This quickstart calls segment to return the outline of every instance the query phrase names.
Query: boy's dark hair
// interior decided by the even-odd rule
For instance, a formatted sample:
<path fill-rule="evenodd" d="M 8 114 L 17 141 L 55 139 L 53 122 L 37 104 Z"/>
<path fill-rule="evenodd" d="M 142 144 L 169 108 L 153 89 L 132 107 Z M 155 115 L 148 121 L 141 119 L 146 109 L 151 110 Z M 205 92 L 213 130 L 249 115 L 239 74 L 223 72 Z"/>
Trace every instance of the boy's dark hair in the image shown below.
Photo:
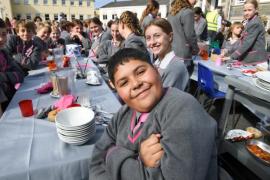
<path fill-rule="evenodd" d="M 0 28 L 6 28 L 6 24 L 3 19 L 0 18 Z"/>
<path fill-rule="evenodd" d="M 126 48 L 122 49 L 117 52 L 109 59 L 107 67 L 108 67 L 108 73 L 109 77 L 113 84 L 114 84 L 114 74 L 118 65 L 122 65 L 126 62 L 129 62 L 130 60 L 134 60 L 134 59 L 145 62 L 151 65 L 152 65 L 149 54 L 139 50 L 131 48 Z"/>

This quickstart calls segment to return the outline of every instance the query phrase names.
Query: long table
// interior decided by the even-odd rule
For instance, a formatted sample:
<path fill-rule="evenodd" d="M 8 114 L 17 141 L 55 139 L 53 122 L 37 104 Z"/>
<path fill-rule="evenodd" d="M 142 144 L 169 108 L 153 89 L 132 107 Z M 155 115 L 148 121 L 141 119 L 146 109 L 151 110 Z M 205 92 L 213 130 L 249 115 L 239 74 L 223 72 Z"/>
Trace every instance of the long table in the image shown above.
<path fill-rule="evenodd" d="M 54 103 L 57 99 L 52 98 L 49 94 L 41 95 L 36 93 L 35 89 L 39 87 L 41 83 L 48 82 L 48 74 L 47 70 L 41 71 L 40 72 L 26 77 L 24 82 L 15 95 L 0 120 L 0 176 L 1 180 L 48 180 L 72 180 L 76 179 L 85 180 L 89 177 L 88 169 L 89 161 L 95 143 L 99 138 L 105 129 L 101 126 L 97 126 L 96 135 L 85 144 L 78 146 L 70 145 L 63 142 L 58 138 L 56 130 L 55 124 L 45 119 L 37 119 L 33 116 L 25 118 L 21 116 L 18 102 L 23 99 L 32 99 L 34 108 L 38 109 L 42 107 L 46 107 Z M 105 82 L 98 86 L 90 86 L 85 84 L 85 79 L 76 81 L 76 87 L 78 95 L 81 93 L 89 93 L 91 98 L 91 103 L 101 106 L 105 111 L 113 113 L 117 112 L 121 106 L 118 100 L 109 88 Z M 90 66 L 94 67 L 92 61 Z"/>

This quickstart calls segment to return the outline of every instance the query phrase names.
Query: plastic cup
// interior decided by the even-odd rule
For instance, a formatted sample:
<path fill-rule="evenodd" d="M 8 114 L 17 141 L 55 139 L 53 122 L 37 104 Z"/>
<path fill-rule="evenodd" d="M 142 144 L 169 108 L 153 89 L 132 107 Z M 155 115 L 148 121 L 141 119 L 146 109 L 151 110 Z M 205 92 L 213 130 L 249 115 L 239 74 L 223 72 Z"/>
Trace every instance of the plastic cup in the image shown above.
<path fill-rule="evenodd" d="M 26 100 L 22 100 L 19 102 L 19 106 L 21 111 L 22 116 L 24 117 L 28 117 L 33 115 L 34 113 L 33 109 L 32 100 L 28 100 L 28 99 Z"/>
<path fill-rule="evenodd" d="M 220 57 L 218 57 L 215 61 L 215 65 L 217 66 L 221 66 L 222 65 L 222 61 Z"/>

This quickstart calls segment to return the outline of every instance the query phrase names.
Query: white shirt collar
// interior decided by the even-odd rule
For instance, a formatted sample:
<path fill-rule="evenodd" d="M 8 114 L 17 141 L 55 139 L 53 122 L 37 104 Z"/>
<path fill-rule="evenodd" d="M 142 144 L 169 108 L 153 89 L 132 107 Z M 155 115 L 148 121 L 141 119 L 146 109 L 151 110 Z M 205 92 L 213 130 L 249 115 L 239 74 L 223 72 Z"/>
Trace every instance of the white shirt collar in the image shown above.
<path fill-rule="evenodd" d="M 164 58 L 162 60 L 158 59 L 154 62 L 154 65 L 159 68 L 163 69 L 167 69 L 166 68 L 171 61 L 175 56 L 175 55 L 174 51 L 170 51 L 170 52 L 166 54 Z"/>

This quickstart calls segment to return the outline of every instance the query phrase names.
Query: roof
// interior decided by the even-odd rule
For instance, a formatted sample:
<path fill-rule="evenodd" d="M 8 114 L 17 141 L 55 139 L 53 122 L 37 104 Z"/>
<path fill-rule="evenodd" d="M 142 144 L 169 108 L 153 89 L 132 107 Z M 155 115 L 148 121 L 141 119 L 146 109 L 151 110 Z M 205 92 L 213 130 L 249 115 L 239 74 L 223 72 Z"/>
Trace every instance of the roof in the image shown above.
<path fill-rule="evenodd" d="M 132 6 L 143 6 L 147 4 L 147 0 L 131 0 L 127 1 L 123 1 L 111 2 L 99 8 L 108 8 L 117 7 Z M 161 6 L 163 4 L 167 4 L 169 5 L 170 0 L 157 0 Z"/>

